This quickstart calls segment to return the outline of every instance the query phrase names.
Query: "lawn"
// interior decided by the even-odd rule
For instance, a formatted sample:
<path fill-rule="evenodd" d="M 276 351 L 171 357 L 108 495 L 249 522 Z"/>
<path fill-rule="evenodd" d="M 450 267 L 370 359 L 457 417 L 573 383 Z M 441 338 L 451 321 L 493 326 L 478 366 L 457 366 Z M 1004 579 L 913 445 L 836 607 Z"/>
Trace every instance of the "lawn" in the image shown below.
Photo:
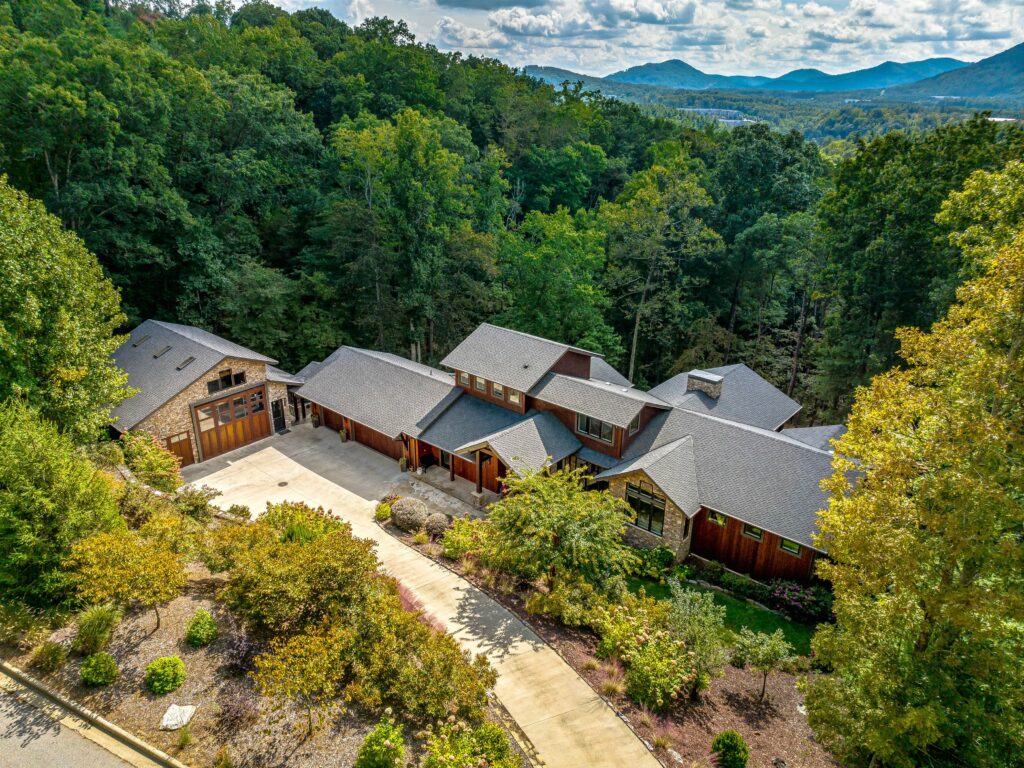
<path fill-rule="evenodd" d="M 690 583 L 685 583 L 684 587 L 697 591 L 708 591 L 712 593 L 717 604 L 724 606 L 726 610 L 725 625 L 731 636 L 738 632 L 741 628 L 746 627 L 756 632 L 772 633 L 779 629 L 783 631 L 788 641 L 800 655 L 810 654 L 810 639 L 814 631 L 814 626 L 791 621 L 774 613 L 723 593 Z M 629 587 L 634 593 L 642 587 L 648 595 L 660 599 L 667 599 L 671 596 L 668 586 L 648 579 L 630 578 Z"/>

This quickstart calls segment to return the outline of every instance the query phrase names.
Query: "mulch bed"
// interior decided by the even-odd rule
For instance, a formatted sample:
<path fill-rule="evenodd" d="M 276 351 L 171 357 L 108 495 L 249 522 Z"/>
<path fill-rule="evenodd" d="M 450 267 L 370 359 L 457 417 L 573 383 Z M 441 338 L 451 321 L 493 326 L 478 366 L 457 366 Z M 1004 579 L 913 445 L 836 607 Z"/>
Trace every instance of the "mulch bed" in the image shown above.
<path fill-rule="evenodd" d="M 838 765 L 815 739 L 802 710 L 803 697 L 796 687 L 797 675 L 776 672 L 769 677 L 765 701 L 760 702 L 761 675 L 727 666 L 723 676 L 715 680 L 698 702 L 683 702 L 667 715 L 659 716 L 645 710 L 625 695 L 622 683 L 623 671 L 619 665 L 598 660 L 596 656 L 597 637 L 590 630 L 568 627 L 551 618 L 529 614 L 525 609 L 526 592 L 500 590 L 478 572 L 468 571 L 459 563 L 443 558 L 437 544 L 415 545 L 412 536 L 389 524 L 384 524 L 386 531 L 448 568 L 458 573 L 522 619 L 595 689 L 629 724 L 667 768 L 711 765 L 710 747 L 715 735 L 727 729 L 741 733 L 750 748 L 749 768 L 830 768 Z"/>

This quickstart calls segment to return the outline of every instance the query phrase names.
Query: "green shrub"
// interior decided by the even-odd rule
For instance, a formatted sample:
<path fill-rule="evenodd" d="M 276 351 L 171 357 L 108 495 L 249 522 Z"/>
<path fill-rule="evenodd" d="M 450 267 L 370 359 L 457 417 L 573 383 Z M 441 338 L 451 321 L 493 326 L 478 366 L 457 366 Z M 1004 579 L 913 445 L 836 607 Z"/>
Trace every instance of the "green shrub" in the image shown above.
<path fill-rule="evenodd" d="M 260 522 L 267 525 L 279 534 L 281 541 L 286 541 L 289 529 L 293 531 L 300 529 L 310 534 L 310 538 L 303 537 L 301 541 L 309 541 L 345 528 L 346 524 L 321 507 L 314 508 L 302 502 L 293 502 L 285 501 L 275 504 L 268 504 L 266 510 L 259 518 Z"/>
<path fill-rule="evenodd" d="M 184 483 L 179 473 L 180 465 L 179 459 L 165 449 L 153 435 L 144 431 L 130 431 L 121 436 L 121 446 L 127 466 L 140 481 L 160 491 L 173 492 Z"/>
<path fill-rule="evenodd" d="M 98 653 L 103 650 L 109 645 L 114 630 L 122 617 L 121 610 L 114 604 L 108 603 L 89 607 L 80 612 L 76 619 L 76 633 L 72 643 L 72 650 L 85 656 L 89 656 Z"/>
<path fill-rule="evenodd" d="M 483 520 L 476 520 L 468 517 L 454 520 L 452 525 L 445 531 L 441 539 L 443 556 L 451 560 L 457 560 L 468 554 L 480 556 L 486 548 L 489 529 L 487 522 Z"/>
<path fill-rule="evenodd" d="M 179 728 L 178 745 L 179 750 L 182 750 L 191 745 L 193 741 L 193 737 L 189 725 L 187 724 Z"/>
<path fill-rule="evenodd" d="M 108 685 L 117 679 L 119 672 L 116 662 L 112 656 L 104 651 L 89 656 L 83 660 L 80 671 L 81 681 L 88 686 L 97 686 Z"/>
<path fill-rule="evenodd" d="M 675 561 L 675 552 L 666 546 L 662 545 L 651 549 L 641 549 L 637 551 L 638 556 L 631 570 L 632 575 L 659 581 L 664 577 Z"/>
<path fill-rule="evenodd" d="M 567 626 L 586 626 L 592 623 L 596 611 L 606 603 L 603 595 L 594 587 L 581 578 L 560 579 L 549 592 L 534 591 L 527 600 L 525 607 L 528 613 L 550 616 L 558 619 Z"/>
<path fill-rule="evenodd" d="M 381 720 L 366 737 L 361 746 L 354 764 L 354 768 L 396 768 L 403 764 L 404 753 L 403 730 L 401 725 L 397 725 L 392 718 L 388 717 Z"/>
<path fill-rule="evenodd" d="M 34 649 L 29 663 L 31 667 L 45 673 L 52 673 L 61 667 L 67 659 L 68 651 L 64 645 L 48 640 L 41 643 Z"/>
<path fill-rule="evenodd" d="M 223 510 L 224 514 L 239 518 L 247 521 L 251 519 L 252 514 L 250 509 L 247 505 L 237 504 L 231 504 L 227 509 Z"/>
<path fill-rule="evenodd" d="M 749 757 L 749 750 L 742 736 L 735 731 L 729 730 L 717 735 L 712 744 L 712 751 L 715 756 L 715 762 L 718 768 L 745 768 Z"/>
<path fill-rule="evenodd" d="M 627 594 L 619 604 L 614 604 L 596 611 L 593 625 L 600 637 L 596 654 L 601 658 L 617 657 L 622 660 L 635 647 L 639 637 L 647 637 L 657 631 L 663 630 L 667 625 L 669 607 L 667 603 L 642 594 L 637 596 Z"/>
<path fill-rule="evenodd" d="M 696 682 L 697 676 L 690 657 L 683 642 L 670 637 L 667 632 L 659 631 L 652 636 L 639 638 L 635 648 L 628 651 L 623 659 L 627 667 L 625 679 L 627 693 L 638 703 L 656 712 L 665 712 Z"/>
<path fill-rule="evenodd" d="M 185 486 L 176 493 L 173 499 L 174 506 L 180 514 L 202 523 L 208 522 L 212 516 L 214 511 L 212 500 L 221 494 L 216 490 L 206 486 L 199 487 L 191 486 Z"/>
<path fill-rule="evenodd" d="M 217 624 L 210 612 L 204 609 L 198 609 L 187 625 L 185 637 L 187 643 L 196 648 L 203 647 L 210 644 L 217 638 L 218 632 Z"/>
<path fill-rule="evenodd" d="M 413 543 L 417 545 L 425 545 L 430 543 L 430 537 L 425 530 L 420 530 L 413 535 Z"/>
<path fill-rule="evenodd" d="M 391 504 L 383 501 L 378 503 L 375 509 L 374 518 L 379 522 L 387 521 L 391 515 Z"/>
<path fill-rule="evenodd" d="M 186 670 L 183 661 L 177 656 L 169 656 L 159 658 L 149 664 L 146 668 L 144 676 L 144 683 L 147 689 L 158 695 L 172 692 L 180 687 L 184 683 L 186 676 Z"/>
<path fill-rule="evenodd" d="M 507 734 L 494 722 L 485 722 L 476 728 L 472 728 L 461 722 L 447 723 L 428 736 L 426 753 L 422 764 L 423 768 L 451 768 L 455 766 L 487 766 L 491 768 L 519 768 L 520 764 L 519 759 L 509 744 Z"/>

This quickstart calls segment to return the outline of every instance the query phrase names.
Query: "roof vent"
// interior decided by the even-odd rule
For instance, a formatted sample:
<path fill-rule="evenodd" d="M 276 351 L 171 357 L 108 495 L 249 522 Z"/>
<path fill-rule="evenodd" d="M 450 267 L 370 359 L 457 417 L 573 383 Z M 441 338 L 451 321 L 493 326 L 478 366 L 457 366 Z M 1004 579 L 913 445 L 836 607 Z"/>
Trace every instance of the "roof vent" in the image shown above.
<path fill-rule="evenodd" d="M 723 377 L 700 369 L 691 370 L 687 375 L 687 391 L 699 391 L 714 399 L 718 399 L 721 394 Z"/>
<path fill-rule="evenodd" d="M 183 361 L 177 368 L 178 372 L 182 370 L 192 363 L 195 359 L 192 355 Z"/>
<path fill-rule="evenodd" d="M 146 334 L 136 340 L 132 344 L 133 347 L 138 347 L 147 341 L 150 337 L 150 335 Z"/>
<path fill-rule="evenodd" d="M 153 358 L 159 358 L 171 349 L 171 346 L 168 345 L 153 354 Z"/>

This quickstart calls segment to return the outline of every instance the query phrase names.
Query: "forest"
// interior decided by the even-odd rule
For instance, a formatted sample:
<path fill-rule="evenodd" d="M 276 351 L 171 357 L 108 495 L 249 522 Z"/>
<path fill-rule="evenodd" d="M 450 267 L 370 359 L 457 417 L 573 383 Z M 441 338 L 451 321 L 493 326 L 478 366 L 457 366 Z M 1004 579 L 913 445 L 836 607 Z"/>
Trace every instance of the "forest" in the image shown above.
<path fill-rule="evenodd" d="M 46 206 L 94 252 L 120 292 L 127 328 L 148 317 L 199 325 L 277 358 L 293 371 L 344 344 L 384 349 L 434 364 L 482 320 L 598 350 L 640 386 L 652 386 L 679 370 L 743 361 L 802 403 L 807 424 L 833 420 L 847 414 L 855 388 L 896 363 L 898 326 L 928 327 L 945 314 L 960 284 L 977 268 L 947 237 L 963 223 L 941 203 L 977 170 L 995 171 L 1024 153 L 1024 129 L 977 115 L 954 123 L 854 140 L 837 153 L 800 134 L 756 124 L 731 130 L 671 120 L 575 86 L 552 87 L 494 60 L 443 52 L 417 42 L 403 22 L 374 17 L 353 28 L 319 7 L 289 13 L 264 2 L 126 9 L 89 0 L 16 0 L 0 4 L 0 176 Z"/>

